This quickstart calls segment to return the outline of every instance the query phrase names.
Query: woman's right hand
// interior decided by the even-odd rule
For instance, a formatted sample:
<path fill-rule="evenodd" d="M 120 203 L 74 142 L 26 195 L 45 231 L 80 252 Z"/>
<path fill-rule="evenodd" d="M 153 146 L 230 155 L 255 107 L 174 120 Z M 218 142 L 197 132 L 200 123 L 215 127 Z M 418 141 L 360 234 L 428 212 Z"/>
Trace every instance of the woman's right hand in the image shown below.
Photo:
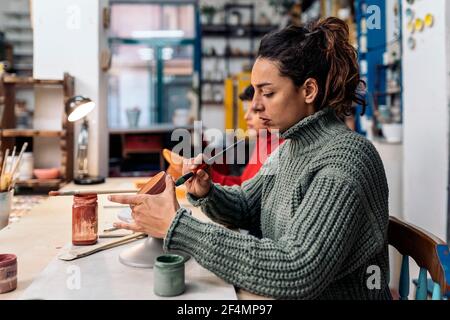
<path fill-rule="evenodd" d="M 209 174 L 205 170 L 201 169 L 195 175 L 185 182 L 187 192 L 198 198 L 202 198 L 206 196 L 209 192 L 211 187 L 211 178 Z M 203 154 L 199 154 L 196 158 L 186 159 L 183 162 L 182 175 L 186 174 L 196 169 L 202 162 L 203 158 Z"/>

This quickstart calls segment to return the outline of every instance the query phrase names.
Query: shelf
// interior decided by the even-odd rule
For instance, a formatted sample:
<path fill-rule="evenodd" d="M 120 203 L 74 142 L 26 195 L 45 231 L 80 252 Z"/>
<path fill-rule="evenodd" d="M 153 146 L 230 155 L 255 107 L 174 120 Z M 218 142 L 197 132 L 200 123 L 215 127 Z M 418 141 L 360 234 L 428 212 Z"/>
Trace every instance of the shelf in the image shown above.
<path fill-rule="evenodd" d="M 200 83 L 205 84 L 221 85 L 224 85 L 224 80 L 202 80 L 202 82 Z"/>
<path fill-rule="evenodd" d="M 13 75 L 5 75 L 4 78 L 4 82 L 5 84 L 26 85 L 59 85 L 63 86 L 64 82 L 63 80 L 41 79 L 35 79 L 31 77 L 20 77 Z"/>
<path fill-rule="evenodd" d="M 256 56 L 253 54 L 244 54 L 240 55 L 202 55 L 202 58 L 206 58 L 213 59 L 213 58 L 220 59 L 254 59 Z"/>
<path fill-rule="evenodd" d="M 377 68 L 381 69 L 386 68 L 394 68 L 399 66 L 401 61 L 399 60 L 397 60 L 393 62 L 388 64 L 377 64 L 376 67 Z"/>
<path fill-rule="evenodd" d="M 4 11 L 5 16 L 6 15 L 13 16 L 28 17 L 31 17 L 31 12 L 23 11 Z"/>
<path fill-rule="evenodd" d="M 201 104 L 206 105 L 224 105 L 224 101 L 212 101 L 206 100 L 201 102 L 203 103 Z"/>
<path fill-rule="evenodd" d="M 139 127 L 135 128 L 129 127 L 117 127 L 109 128 L 109 133 L 112 134 L 137 134 L 144 133 L 142 134 L 149 133 L 164 133 L 171 132 L 174 130 L 179 128 L 184 129 L 192 130 L 194 128 L 193 125 L 183 126 L 176 126 L 171 123 L 162 123 L 160 124 L 155 124 L 149 127 Z"/>
<path fill-rule="evenodd" d="M 399 89 L 397 90 L 391 90 L 384 92 L 375 92 L 374 95 L 379 96 L 384 96 L 391 95 L 400 94 L 403 92 Z"/>
<path fill-rule="evenodd" d="M 2 129 L 0 132 L 1 136 L 6 137 L 61 137 L 65 135 L 65 131 L 63 130 L 45 130 L 23 129 Z"/>
<path fill-rule="evenodd" d="M 202 36 L 207 37 L 239 37 L 243 38 L 263 36 L 263 35 L 272 31 L 279 27 L 275 25 L 252 25 L 246 25 L 240 26 L 220 24 L 206 24 L 202 26 Z"/>
<path fill-rule="evenodd" d="M 28 187 L 32 188 L 39 187 L 52 187 L 60 189 L 59 188 L 61 183 L 63 182 L 62 179 L 28 179 L 30 180 L 26 180 L 18 181 L 16 182 L 16 186 L 21 187 Z"/>

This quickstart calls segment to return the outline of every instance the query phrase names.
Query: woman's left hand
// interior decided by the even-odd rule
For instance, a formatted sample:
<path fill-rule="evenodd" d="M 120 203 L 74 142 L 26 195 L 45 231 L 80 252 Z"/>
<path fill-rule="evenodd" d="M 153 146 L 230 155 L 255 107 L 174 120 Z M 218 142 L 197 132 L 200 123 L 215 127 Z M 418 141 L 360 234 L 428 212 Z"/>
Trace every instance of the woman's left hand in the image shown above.
<path fill-rule="evenodd" d="M 164 238 L 180 206 L 176 198 L 175 186 L 171 176 L 167 175 L 165 179 L 166 187 L 162 193 L 154 195 L 145 194 L 129 195 L 112 195 L 108 196 L 108 199 L 113 202 L 130 205 L 134 222 L 129 224 L 128 223 L 118 222 L 113 225 L 117 228 L 131 230 L 137 232 L 143 232 L 155 238 Z"/>

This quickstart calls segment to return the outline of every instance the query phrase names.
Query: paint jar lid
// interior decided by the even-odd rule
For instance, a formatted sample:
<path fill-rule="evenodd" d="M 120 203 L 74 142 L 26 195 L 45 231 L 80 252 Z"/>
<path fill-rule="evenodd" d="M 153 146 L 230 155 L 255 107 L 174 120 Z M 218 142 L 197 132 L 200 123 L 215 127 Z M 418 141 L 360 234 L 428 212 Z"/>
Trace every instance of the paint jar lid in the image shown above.
<path fill-rule="evenodd" d="M 74 205 L 92 205 L 97 203 L 97 194 L 84 194 L 80 195 L 74 195 Z"/>
<path fill-rule="evenodd" d="M 16 255 L 12 254 L 0 254 L 0 268 L 2 268 L 14 265 L 17 263 L 17 259 Z"/>

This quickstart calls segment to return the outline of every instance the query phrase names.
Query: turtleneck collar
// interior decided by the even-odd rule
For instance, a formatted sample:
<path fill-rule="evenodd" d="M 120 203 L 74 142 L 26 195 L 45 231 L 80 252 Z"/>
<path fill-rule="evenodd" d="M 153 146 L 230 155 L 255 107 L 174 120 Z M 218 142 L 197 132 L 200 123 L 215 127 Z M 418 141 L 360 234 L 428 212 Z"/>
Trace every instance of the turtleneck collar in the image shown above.
<path fill-rule="evenodd" d="M 335 112 L 332 108 L 327 107 L 301 120 L 285 131 L 279 136 L 284 139 L 291 139 L 305 146 L 315 143 L 328 138 L 344 130 L 348 130 L 344 123 L 338 118 Z"/>

